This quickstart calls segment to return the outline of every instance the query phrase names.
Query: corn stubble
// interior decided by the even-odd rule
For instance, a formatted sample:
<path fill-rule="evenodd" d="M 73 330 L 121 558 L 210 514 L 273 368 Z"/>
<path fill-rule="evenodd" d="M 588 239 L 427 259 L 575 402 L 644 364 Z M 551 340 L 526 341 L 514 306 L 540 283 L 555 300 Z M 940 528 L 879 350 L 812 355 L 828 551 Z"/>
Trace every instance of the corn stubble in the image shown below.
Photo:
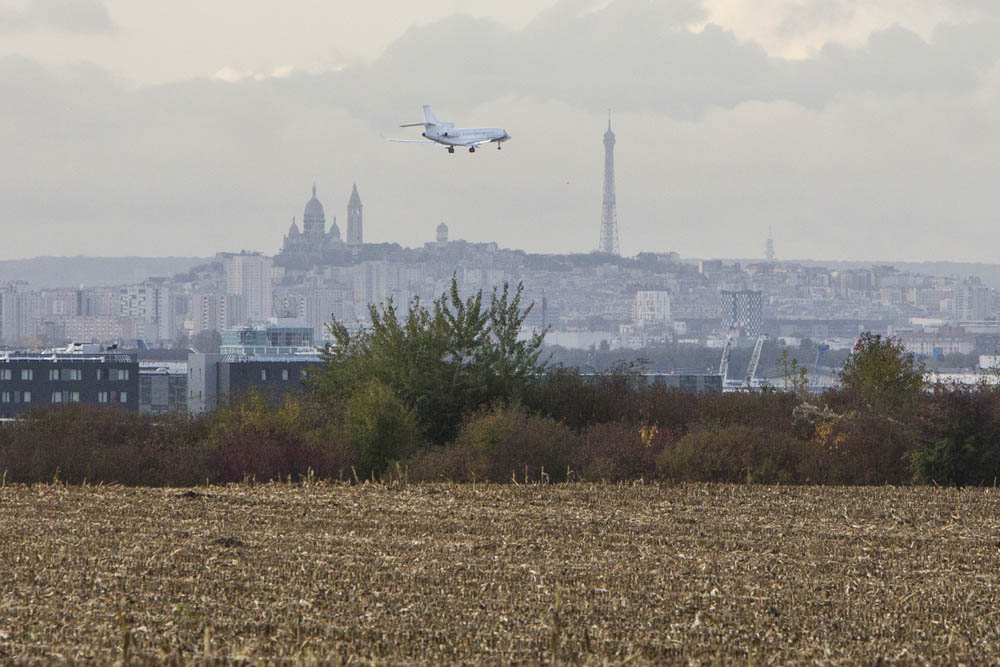
<path fill-rule="evenodd" d="M 1000 556 L 1000 515 L 996 491 L 919 488 L 792 488 L 743 486 L 461 485 L 312 485 L 215 486 L 191 491 L 50 485 L 0 488 L 0 663 L 75 661 L 196 664 L 270 660 L 310 663 L 514 663 L 643 664 L 668 662 L 761 663 L 988 662 L 1000 654 L 997 618 Z"/>

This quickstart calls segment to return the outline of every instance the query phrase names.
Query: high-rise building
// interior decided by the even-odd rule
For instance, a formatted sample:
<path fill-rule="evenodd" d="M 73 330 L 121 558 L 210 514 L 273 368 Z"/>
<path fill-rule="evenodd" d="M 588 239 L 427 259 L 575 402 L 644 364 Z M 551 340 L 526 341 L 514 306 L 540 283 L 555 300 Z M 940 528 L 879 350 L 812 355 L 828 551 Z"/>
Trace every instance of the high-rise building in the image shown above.
<path fill-rule="evenodd" d="M 975 321 L 984 320 L 993 315 L 993 296 L 989 287 L 966 280 L 955 288 L 952 303 L 952 318 L 957 321 Z"/>
<path fill-rule="evenodd" d="M 659 291 L 638 291 L 634 297 L 633 308 L 633 322 L 636 327 L 641 328 L 653 325 L 662 325 L 670 322 L 670 292 L 661 290 Z"/>
<path fill-rule="evenodd" d="M 774 244 L 773 233 L 769 228 L 768 236 L 766 240 L 765 249 L 765 257 L 767 262 L 773 262 L 775 258 Z"/>
<path fill-rule="evenodd" d="M 763 299 L 761 291 L 750 290 L 730 291 L 724 289 L 721 293 L 721 313 L 723 330 L 737 330 L 741 335 L 749 337 L 757 337 L 763 333 Z"/>
<path fill-rule="evenodd" d="M 614 162 L 614 156 L 615 136 L 611 128 L 610 112 L 609 115 L 608 128 L 604 136 L 605 158 L 602 215 L 600 238 L 598 252 L 616 255 L 620 255 L 616 208 Z"/>
<path fill-rule="evenodd" d="M 347 244 L 352 245 L 359 245 L 363 244 L 363 228 L 362 203 L 357 188 L 355 183 L 348 204 Z"/>
<path fill-rule="evenodd" d="M 44 316 L 74 316 L 80 314 L 81 297 L 82 291 L 74 289 L 55 289 L 53 290 L 44 290 L 40 293 L 41 301 L 41 314 Z"/>
<path fill-rule="evenodd" d="M 41 300 L 39 294 L 28 289 L 28 283 L 21 281 L 14 281 L 0 287 L 0 339 L 8 344 L 22 344 L 34 340 L 37 335 L 37 324 L 41 309 Z"/>
<path fill-rule="evenodd" d="M 85 316 L 69 316 L 60 318 L 58 322 L 62 327 L 62 337 L 71 341 L 88 343 L 110 343 L 126 338 L 134 338 L 135 336 L 127 336 L 126 333 L 134 333 L 134 327 L 121 317 L 109 315 L 89 315 Z"/>
<path fill-rule="evenodd" d="M 448 241 L 448 236 L 449 230 L 446 224 L 442 221 L 436 228 L 436 240 L 438 244 L 446 244 Z"/>
<path fill-rule="evenodd" d="M 204 331 L 219 331 L 236 325 L 239 318 L 239 311 L 240 297 L 234 294 L 224 294 L 213 291 L 196 292 L 191 295 L 189 315 L 191 320 L 191 328 L 193 335 Z"/>
<path fill-rule="evenodd" d="M 362 318 L 366 318 L 369 304 L 379 304 L 383 303 L 392 296 L 396 285 L 394 266 L 384 261 L 365 261 L 354 267 L 354 306 L 357 315 Z"/>
<path fill-rule="evenodd" d="M 239 317 L 235 320 L 241 323 L 264 321 L 272 316 L 273 304 L 273 293 L 272 284 L 273 260 L 260 254 L 243 251 L 239 254 L 222 253 L 226 276 L 226 293 L 239 296 Z"/>
<path fill-rule="evenodd" d="M 134 337 L 150 342 L 167 341 L 173 340 L 177 333 L 176 296 L 172 291 L 170 283 L 166 278 L 151 278 L 139 284 L 129 285 L 119 288 L 119 297 L 118 316 L 132 322 L 134 326 Z"/>

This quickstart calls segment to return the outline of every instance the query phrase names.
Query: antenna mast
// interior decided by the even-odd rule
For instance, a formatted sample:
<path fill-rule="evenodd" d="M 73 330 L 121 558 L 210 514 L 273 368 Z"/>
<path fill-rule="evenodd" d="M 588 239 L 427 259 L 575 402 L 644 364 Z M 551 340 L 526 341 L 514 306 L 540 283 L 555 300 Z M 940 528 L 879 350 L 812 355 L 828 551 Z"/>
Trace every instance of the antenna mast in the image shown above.
<path fill-rule="evenodd" d="M 605 164 L 601 229 L 599 246 L 598 251 L 606 254 L 620 255 L 616 207 L 614 161 L 615 136 L 611 128 L 611 110 L 608 109 L 608 129 L 604 136 L 605 154 Z"/>

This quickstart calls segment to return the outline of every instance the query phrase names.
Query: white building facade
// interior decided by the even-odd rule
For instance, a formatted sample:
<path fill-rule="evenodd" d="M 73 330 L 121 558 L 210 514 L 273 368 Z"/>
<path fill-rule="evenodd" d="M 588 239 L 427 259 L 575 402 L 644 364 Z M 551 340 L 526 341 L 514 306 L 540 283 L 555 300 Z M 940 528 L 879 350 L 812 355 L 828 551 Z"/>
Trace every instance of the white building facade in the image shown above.
<path fill-rule="evenodd" d="M 243 323 L 265 321 L 273 315 L 273 289 L 272 285 L 273 259 L 258 253 L 241 252 L 240 254 L 226 254 L 222 256 L 226 275 L 226 294 L 239 297 L 238 316 L 233 321 Z"/>
<path fill-rule="evenodd" d="M 648 326 L 667 325 L 671 320 L 670 295 L 669 291 L 638 291 L 635 295 L 633 302 L 633 323 L 638 328 L 643 328 Z"/>

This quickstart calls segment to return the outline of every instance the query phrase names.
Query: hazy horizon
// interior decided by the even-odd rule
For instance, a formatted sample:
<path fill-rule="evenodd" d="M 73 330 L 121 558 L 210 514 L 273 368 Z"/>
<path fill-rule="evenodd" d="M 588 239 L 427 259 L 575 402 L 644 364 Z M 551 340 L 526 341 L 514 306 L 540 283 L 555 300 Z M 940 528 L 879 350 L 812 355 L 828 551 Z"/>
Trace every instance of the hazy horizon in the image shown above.
<path fill-rule="evenodd" d="M 760 256 L 770 227 L 779 259 L 808 257 L 823 261 L 991 263 L 995 221 L 991 167 L 1000 134 L 1000 8 L 980 0 L 860 3 L 808 0 L 650 2 L 637 0 L 486 3 L 481 0 L 434 0 L 416 5 L 306 1 L 287 6 L 221 0 L 207 8 L 185 0 L 165 8 L 144 0 L 0 0 L 0 107 L 2 260 L 50 256 L 199 256 L 246 248 L 273 254 L 316 183 L 328 222 L 343 225 L 350 188 L 356 182 L 365 206 L 365 241 L 420 246 L 443 218 L 456 238 L 543 253 L 589 252 L 598 244 L 606 108 L 613 107 L 621 254 L 676 251 L 683 257 L 728 258 Z M 395 126 L 418 119 L 424 103 L 458 125 L 500 125 L 514 137 L 503 149 L 449 155 L 439 148 L 386 144 L 378 136 L 419 136 Z"/>

